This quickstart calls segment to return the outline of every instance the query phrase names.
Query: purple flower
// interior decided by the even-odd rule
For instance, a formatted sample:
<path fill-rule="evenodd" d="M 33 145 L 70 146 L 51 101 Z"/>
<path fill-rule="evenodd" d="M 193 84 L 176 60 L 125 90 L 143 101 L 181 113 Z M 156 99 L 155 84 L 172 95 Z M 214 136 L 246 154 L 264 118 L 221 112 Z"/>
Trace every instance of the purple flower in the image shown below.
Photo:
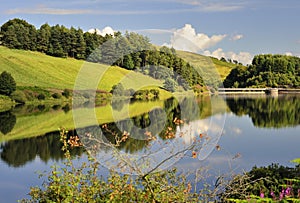
<path fill-rule="evenodd" d="M 288 196 L 290 195 L 291 191 L 291 187 L 288 187 L 285 191 L 285 195 Z"/>
<path fill-rule="evenodd" d="M 275 198 L 275 195 L 273 191 L 271 191 L 270 195 L 274 198 Z"/>
<path fill-rule="evenodd" d="M 260 198 L 264 198 L 264 193 L 262 191 L 260 194 Z"/>
<path fill-rule="evenodd" d="M 282 200 L 284 196 L 284 193 L 282 192 L 280 192 L 279 199 Z"/>

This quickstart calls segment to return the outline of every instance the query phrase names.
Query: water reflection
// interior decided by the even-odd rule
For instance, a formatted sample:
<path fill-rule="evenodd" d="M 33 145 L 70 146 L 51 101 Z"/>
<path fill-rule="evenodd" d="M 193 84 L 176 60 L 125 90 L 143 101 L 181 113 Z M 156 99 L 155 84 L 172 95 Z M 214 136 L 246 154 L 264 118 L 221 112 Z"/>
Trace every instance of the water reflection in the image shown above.
<path fill-rule="evenodd" d="M 46 163 L 50 160 L 54 160 L 56 161 L 64 159 L 64 155 L 61 149 L 62 145 L 59 132 L 53 132 L 42 136 L 31 138 L 17 140 L 13 140 L 5 143 L 2 143 L 0 148 L 1 150 L 1 159 L 10 166 L 15 167 L 19 167 L 23 166 L 29 162 L 33 161 L 38 156 L 42 161 Z M 71 155 L 76 155 L 80 156 L 84 152 L 84 148 L 71 148 L 70 151 Z M 69 132 L 72 133 L 74 132 Z"/>
<path fill-rule="evenodd" d="M 145 132 L 148 132 L 155 136 L 162 141 L 166 140 L 166 135 L 171 132 L 175 134 L 186 127 L 176 124 L 174 120 L 179 119 L 184 120 L 185 123 L 195 127 L 196 134 L 201 130 L 208 130 L 209 118 L 215 115 L 222 115 L 226 112 L 222 111 L 212 112 L 211 105 L 224 105 L 225 100 L 229 110 L 238 116 L 248 115 L 251 119 L 254 125 L 261 128 L 273 128 L 294 127 L 300 125 L 300 117 L 298 113 L 300 110 L 300 95 L 282 95 L 278 97 L 252 97 L 229 97 L 223 100 L 221 97 L 199 97 L 196 102 L 189 98 L 182 98 L 179 102 L 176 98 L 171 98 L 164 101 L 163 105 L 163 109 L 155 108 L 148 112 L 143 112 L 136 116 L 95 126 L 90 126 L 76 130 L 80 135 L 88 132 L 95 135 L 101 136 L 111 143 L 116 143 L 115 138 L 112 134 L 121 137 L 125 131 L 130 132 L 131 136 L 126 141 L 121 143 L 118 149 L 126 153 L 134 154 L 146 149 L 153 140 L 147 140 Z M 1 143 L 1 159 L 10 166 L 15 167 L 23 166 L 38 157 L 44 162 L 51 160 L 59 160 L 63 159 L 63 154 L 61 148 L 59 133 L 55 132 L 49 132 L 43 135 L 32 138 L 16 139 Z M 66 113 L 70 110 L 70 106 L 34 106 L 20 106 L 10 111 L 0 112 L 0 137 L 9 137 L 10 133 L 13 129 L 17 132 L 24 132 L 24 127 L 15 123 L 20 119 L 31 118 L 32 116 L 41 115 L 51 116 L 53 112 L 59 112 L 63 109 Z M 117 111 L 121 111 L 123 107 L 129 101 L 116 101 L 112 104 L 112 108 Z M 76 148 L 71 151 L 74 155 L 81 155 L 85 150 L 81 148 Z M 183 108 L 190 113 L 188 117 L 182 115 Z M 185 139 L 191 141 L 193 137 L 185 137 Z M 27 123 L 23 119 L 21 123 Z M 76 131 L 70 131 L 76 135 Z M 213 129 L 218 129 L 214 125 Z"/>
<path fill-rule="evenodd" d="M 11 132 L 14 127 L 16 123 L 16 116 L 10 111 L 6 111 L 4 112 L 0 112 L 0 132 L 4 135 L 9 134 L 7 133 Z"/>
<path fill-rule="evenodd" d="M 278 128 L 293 126 L 296 126 L 300 124 L 300 118 L 299 114 L 300 110 L 300 97 L 297 95 L 282 95 L 278 97 L 264 96 L 266 97 L 227 97 L 226 102 L 231 111 L 238 116 L 247 115 L 251 118 L 254 125 L 258 127 L 269 128 L 271 127 Z"/>

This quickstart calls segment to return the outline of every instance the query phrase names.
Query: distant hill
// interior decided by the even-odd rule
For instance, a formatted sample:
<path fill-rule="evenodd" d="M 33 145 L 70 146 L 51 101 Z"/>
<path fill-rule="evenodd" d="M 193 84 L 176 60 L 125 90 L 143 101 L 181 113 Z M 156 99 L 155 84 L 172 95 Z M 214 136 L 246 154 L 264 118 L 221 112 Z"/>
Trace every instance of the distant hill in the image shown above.
<path fill-rule="evenodd" d="M 204 77 L 208 77 L 207 78 L 208 81 L 212 75 L 213 77 L 217 72 L 222 81 L 223 81 L 230 72 L 232 69 L 236 67 L 236 64 L 221 61 L 216 58 L 204 56 L 202 55 L 190 52 L 182 51 L 176 51 L 176 54 L 181 58 L 185 60 L 190 63 L 190 64 L 196 68 L 200 68 L 201 72 L 202 72 Z"/>

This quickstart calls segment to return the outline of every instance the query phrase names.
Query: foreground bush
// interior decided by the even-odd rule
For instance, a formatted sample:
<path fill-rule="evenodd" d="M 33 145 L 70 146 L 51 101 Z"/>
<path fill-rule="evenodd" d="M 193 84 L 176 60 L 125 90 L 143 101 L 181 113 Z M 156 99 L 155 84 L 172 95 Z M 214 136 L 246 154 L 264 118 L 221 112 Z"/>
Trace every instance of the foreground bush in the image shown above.
<path fill-rule="evenodd" d="M 232 178 L 225 188 L 225 191 L 221 194 L 221 198 L 223 202 L 296 202 L 300 203 L 300 164 L 295 167 L 290 167 L 280 166 L 277 164 L 272 164 L 265 167 L 254 167 L 248 172 L 244 174 L 235 176 L 236 177 Z"/>
<path fill-rule="evenodd" d="M 25 199 L 21 202 L 107 202 L 199 202 L 201 198 L 205 197 L 200 193 L 192 193 L 192 186 L 183 175 L 178 176 L 176 170 L 174 169 L 161 172 L 148 174 L 140 177 L 127 175 L 121 175 L 113 171 L 112 170 L 107 178 L 99 177 L 97 171 L 98 173 L 99 162 L 90 157 L 88 163 L 83 163 L 78 167 L 74 166 L 73 158 L 70 154 L 67 138 L 67 131 L 61 129 L 61 138 L 64 144 L 63 149 L 65 153 L 66 160 L 63 167 L 52 166 L 52 170 L 47 176 L 47 180 L 42 187 L 35 187 L 31 188 L 30 193 L 31 199 Z"/>

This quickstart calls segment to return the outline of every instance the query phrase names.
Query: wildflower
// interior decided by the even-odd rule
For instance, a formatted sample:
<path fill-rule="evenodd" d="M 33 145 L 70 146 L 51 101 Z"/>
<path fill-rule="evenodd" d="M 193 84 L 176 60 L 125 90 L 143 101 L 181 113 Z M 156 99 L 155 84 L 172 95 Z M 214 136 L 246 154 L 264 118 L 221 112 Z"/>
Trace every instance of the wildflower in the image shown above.
<path fill-rule="evenodd" d="M 260 198 L 264 198 L 264 193 L 262 191 L 260 194 Z"/>
<path fill-rule="evenodd" d="M 271 195 L 274 200 L 276 197 L 274 192 L 272 190 L 270 194 Z"/>
<path fill-rule="evenodd" d="M 292 195 L 291 194 L 291 187 L 288 187 L 285 191 L 285 195 L 288 196 Z"/>
<path fill-rule="evenodd" d="M 282 200 L 284 197 L 284 188 L 281 193 L 280 191 L 279 199 Z"/>

